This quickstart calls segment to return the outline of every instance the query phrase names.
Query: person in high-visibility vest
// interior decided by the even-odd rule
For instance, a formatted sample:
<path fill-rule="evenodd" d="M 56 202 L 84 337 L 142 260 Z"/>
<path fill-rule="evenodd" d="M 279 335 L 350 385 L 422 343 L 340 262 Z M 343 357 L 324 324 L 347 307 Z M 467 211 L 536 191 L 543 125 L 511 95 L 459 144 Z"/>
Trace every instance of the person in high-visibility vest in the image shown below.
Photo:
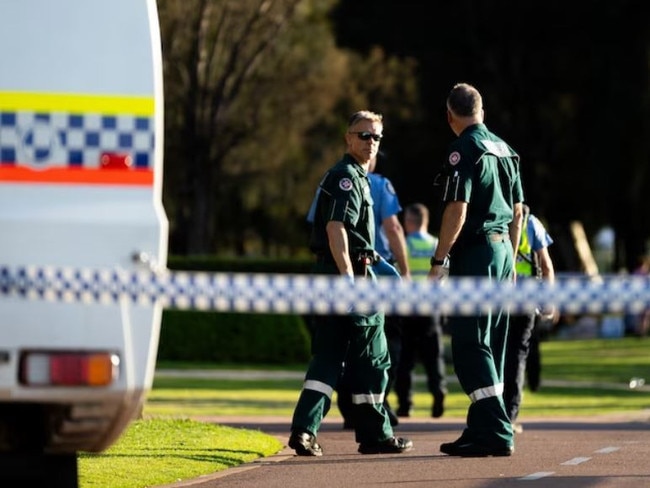
<path fill-rule="evenodd" d="M 413 406 L 413 372 L 417 358 L 422 362 L 427 378 L 427 387 L 433 398 L 431 416 L 435 418 L 441 417 L 444 412 L 444 402 L 447 391 L 442 324 L 440 315 L 416 315 L 403 317 L 401 354 L 395 381 L 395 391 L 398 401 L 397 416 L 402 417 L 409 417 Z M 412 279 L 426 279 L 430 266 L 430 259 L 438 244 L 438 238 L 428 232 L 429 218 L 429 209 L 423 203 L 413 203 L 406 207 L 404 214 L 404 224 L 409 266 Z"/>
<path fill-rule="evenodd" d="M 527 373 L 529 390 L 534 391 L 539 387 L 541 368 L 539 345 L 539 324 L 541 320 L 550 321 L 557 320 L 557 314 L 552 309 L 526 315 L 511 315 L 507 339 L 504 369 L 504 403 L 515 433 L 523 433 L 523 427 L 516 421 L 520 410 Z M 554 266 L 548 248 L 554 241 L 538 218 L 531 214 L 528 206 L 524 205 L 524 215 L 520 243 L 518 248 L 515 266 L 518 280 L 534 278 L 546 280 L 553 283 L 555 279 Z"/>

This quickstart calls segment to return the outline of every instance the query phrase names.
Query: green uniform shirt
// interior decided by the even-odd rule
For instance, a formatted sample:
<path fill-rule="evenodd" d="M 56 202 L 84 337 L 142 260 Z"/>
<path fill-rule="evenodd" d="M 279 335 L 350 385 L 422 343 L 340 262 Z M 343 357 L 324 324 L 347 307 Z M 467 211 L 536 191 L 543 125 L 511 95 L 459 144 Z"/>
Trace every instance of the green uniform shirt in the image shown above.
<path fill-rule="evenodd" d="M 489 131 L 484 124 L 476 124 L 466 128 L 450 146 L 447 159 L 443 166 L 442 177 L 442 202 L 459 201 L 468 202 L 468 215 L 460 235 L 458 241 L 469 240 L 477 236 L 494 233 L 506 233 L 513 218 L 513 205 L 524 201 L 519 169 L 519 156 L 507 143 Z M 473 191 L 480 188 L 494 187 L 499 187 L 500 191 Z"/>
<path fill-rule="evenodd" d="M 320 190 L 313 223 L 310 244 L 311 250 L 318 254 L 330 254 L 328 237 L 326 231 L 327 222 L 334 221 L 343 222 L 348 235 L 350 257 L 353 257 L 362 252 L 372 252 L 374 248 L 375 236 L 373 206 L 368 179 L 366 172 L 356 161 L 353 157 L 346 153 L 341 160 L 328 171 L 320 182 Z"/>

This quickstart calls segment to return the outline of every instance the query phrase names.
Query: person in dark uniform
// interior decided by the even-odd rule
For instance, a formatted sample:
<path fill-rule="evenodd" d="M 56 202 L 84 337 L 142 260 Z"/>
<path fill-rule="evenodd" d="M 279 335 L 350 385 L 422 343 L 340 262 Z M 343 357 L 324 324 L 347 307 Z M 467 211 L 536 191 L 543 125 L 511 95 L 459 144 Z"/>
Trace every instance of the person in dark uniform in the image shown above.
<path fill-rule="evenodd" d="M 373 267 L 373 271 L 379 276 L 387 276 L 399 279 L 410 279 L 409 268 L 404 230 L 398 216 L 402 208 L 395 190 L 390 179 L 376 171 L 378 157 L 369 162 L 368 177 L 373 206 L 375 229 L 375 249 L 380 259 Z M 388 373 L 388 379 L 384 399 L 384 405 L 387 411 L 392 426 L 397 426 L 399 422 L 398 417 L 391 407 L 388 398 L 396 377 L 402 348 L 402 317 L 397 315 L 386 315 L 384 328 L 388 343 L 388 348 L 391 364 Z M 344 420 L 344 428 L 353 430 L 354 426 L 349 414 L 352 404 L 352 396 L 349 390 L 349 383 L 345 370 L 337 389 L 337 404 Z"/>
<path fill-rule="evenodd" d="M 390 360 L 384 328 L 384 312 L 364 314 L 351 310 L 348 315 L 317 316 L 313 322 L 312 356 L 292 419 L 289 445 L 299 456 L 321 456 L 323 451 L 316 439 L 321 423 L 331 406 L 331 398 L 345 364 L 353 399 L 352 418 L 359 452 L 363 454 L 401 453 L 412 449 L 413 443 L 408 439 L 395 436 L 383 402 Z M 352 281 L 359 276 L 375 280 L 372 264 L 375 243 L 373 206 L 367 175 L 368 164 L 377 154 L 383 130 L 382 116 L 370 111 L 360 111 L 352 115 L 345 136 L 347 150 L 342 159 L 327 172 L 321 181 L 309 246 L 317 257 L 313 272 L 317 274 L 341 275 Z"/>
<path fill-rule="evenodd" d="M 423 364 L 426 375 L 428 391 L 432 394 L 433 400 L 431 411 L 431 417 L 440 418 L 444 412 L 444 402 L 447 392 L 442 323 L 440 314 L 407 316 L 403 318 L 402 344 L 400 360 L 395 381 L 395 390 L 398 401 L 397 416 L 409 418 L 413 404 L 413 373 L 417 358 Z M 438 239 L 428 232 L 429 220 L 429 210 L 423 203 L 413 203 L 406 207 L 404 218 L 409 266 L 412 279 L 426 279 L 430 266 L 430 258 L 438 245 Z"/>
<path fill-rule="evenodd" d="M 399 279 L 409 279 L 410 275 L 404 231 L 398 216 L 402 208 L 392 183 L 388 178 L 376 172 L 378 158 L 374 158 L 369 164 L 367 174 L 370 186 L 370 191 L 373 202 L 373 209 L 375 228 L 375 250 L 377 254 L 373 269 L 374 273 L 378 276 L 386 276 Z M 388 399 L 400 360 L 402 341 L 401 317 L 397 315 L 385 316 L 385 328 L 391 365 L 388 372 L 388 381 L 384 398 L 384 404 L 390 419 L 392 426 L 397 426 L 399 422 L 396 414 L 390 406 Z M 355 429 L 351 418 L 352 398 L 349 382 L 344 370 L 336 389 L 337 395 L 337 405 L 343 418 L 343 428 L 349 430 Z M 313 225 L 320 188 L 319 187 L 311 204 L 306 220 Z M 309 319 L 310 333 L 312 328 L 312 323 Z"/>
<path fill-rule="evenodd" d="M 539 324 L 542 320 L 552 322 L 557 320 L 557 315 L 552 308 L 531 314 L 511 316 L 508 331 L 504 376 L 504 403 L 515 433 L 523 433 L 523 427 L 517 420 L 523 396 L 525 378 L 527 372 L 530 391 L 535 391 L 539 386 L 541 367 L 539 344 Z M 518 280 L 533 278 L 547 280 L 550 284 L 555 281 L 554 265 L 547 249 L 554 241 L 540 220 L 531 214 L 528 206 L 524 204 L 524 213 L 521 236 L 516 259 L 516 272 Z"/>
<path fill-rule="evenodd" d="M 450 146 L 441 174 L 435 179 L 441 187 L 443 207 L 438 245 L 431 259 L 430 279 L 439 280 L 446 276 L 444 264 L 449 259 L 449 278 L 466 276 L 481 277 L 502 281 L 515 279 L 514 259 L 521 232 L 524 198 L 519 169 L 519 156 L 506 142 L 488 130 L 484 122 L 482 98 L 477 88 L 465 83 L 459 83 L 452 88 L 447 99 L 447 120 L 457 138 Z M 506 309 L 497 309 L 477 316 L 452 315 L 448 321 L 454 369 L 461 386 L 471 400 L 466 419 L 466 427 L 458 440 L 440 445 L 440 451 L 451 456 L 510 456 L 515 449 L 512 426 L 503 401 L 503 374 L 509 314 Z"/>

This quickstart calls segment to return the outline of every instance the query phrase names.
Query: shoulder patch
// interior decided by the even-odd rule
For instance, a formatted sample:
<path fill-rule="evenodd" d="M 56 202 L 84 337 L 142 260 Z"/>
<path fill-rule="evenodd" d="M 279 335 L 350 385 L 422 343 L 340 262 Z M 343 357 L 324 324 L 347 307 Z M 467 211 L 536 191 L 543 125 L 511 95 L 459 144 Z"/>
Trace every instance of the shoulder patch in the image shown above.
<path fill-rule="evenodd" d="M 352 189 L 353 185 L 351 179 L 347 178 L 342 178 L 339 182 L 339 188 L 344 191 L 349 191 Z"/>
<path fill-rule="evenodd" d="M 453 151 L 449 156 L 449 163 L 453 166 L 459 163 L 461 159 L 460 153 L 456 151 Z"/>
<path fill-rule="evenodd" d="M 391 181 L 390 180 L 386 180 L 386 188 L 387 190 L 390 194 L 395 195 L 396 193 Z"/>

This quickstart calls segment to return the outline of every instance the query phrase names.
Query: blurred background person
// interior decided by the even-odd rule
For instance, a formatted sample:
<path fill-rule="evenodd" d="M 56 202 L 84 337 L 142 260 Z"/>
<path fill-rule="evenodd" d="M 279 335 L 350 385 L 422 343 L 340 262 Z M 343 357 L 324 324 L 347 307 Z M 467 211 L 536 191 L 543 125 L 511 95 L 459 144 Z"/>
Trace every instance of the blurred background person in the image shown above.
<path fill-rule="evenodd" d="M 523 428 L 517 420 L 522 402 L 526 371 L 530 390 L 535 391 L 539 388 L 541 372 L 540 339 L 540 321 L 557 321 L 557 314 L 552 310 L 542 312 L 538 311 L 527 315 L 511 315 L 508 330 L 504 371 L 504 402 L 515 433 L 523 433 Z M 555 283 L 555 275 L 553 263 L 547 248 L 554 242 L 540 220 L 530 213 L 530 208 L 525 204 L 520 241 L 517 251 L 516 264 L 517 279 L 543 279 L 551 283 Z"/>
<path fill-rule="evenodd" d="M 650 310 L 645 310 L 638 314 L 626 314 L 625 316 L 624 323 L 625 333 L 641 337 L 647 335 L 650 330 Z M 650 255 L 640 255 L 637 259 L 637 266 L 633 269 L 632 274 L 634 276 L 648 276 L 650 273 Z"/>
<path fill-rule="evenodd" d="M 402 318 L 402 337 L 401 352 L 395 380 L 395 391 L 398 402 L 397 417 L 410 417 L 413 406 L 413 384 L 414 370 L 418 358 L 422 364 L 425 371 L 428 391 L 432 394 L 433 399 L 430 416 L 437 418 L 444 414 L 444 402 L 447 391 L 443 336 L 440 314 L 432 315 L 421 315 L 406 316 Z M 428 232 L 429 218 L 429 211 L 423 203 L 415 203 L 406 207 L 404 214 L 404 224 L 409 266 L 412 279 L 426 280 L 430 265 L 430 259 L 437 247 L 438 239 Z"/>

